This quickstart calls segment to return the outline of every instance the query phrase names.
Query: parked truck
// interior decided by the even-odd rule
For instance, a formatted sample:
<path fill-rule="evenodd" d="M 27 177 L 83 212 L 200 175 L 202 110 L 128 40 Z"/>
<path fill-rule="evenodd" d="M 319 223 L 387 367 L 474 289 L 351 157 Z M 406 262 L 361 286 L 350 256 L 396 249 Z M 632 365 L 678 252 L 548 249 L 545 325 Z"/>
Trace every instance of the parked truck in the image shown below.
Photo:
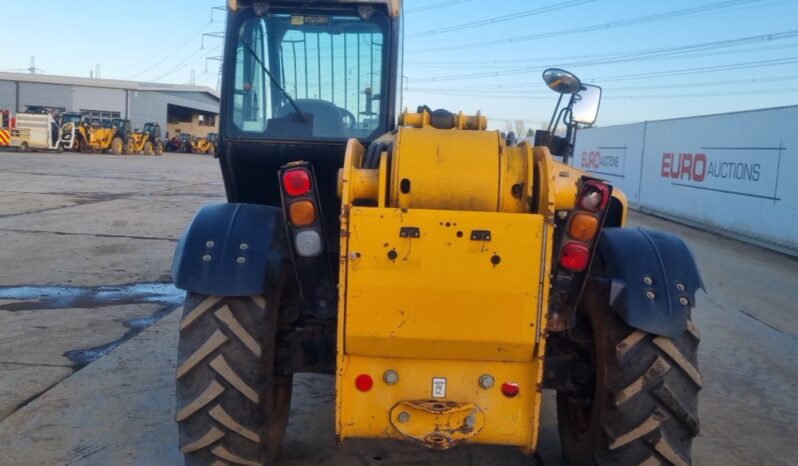
<path fill-rule="evenodd" d="M 30 150 L 47 150 L 60 152 L 72 148 L 75 132 L 74 126 L 67 125 L 62 127 L 51 113 L 19 113 L 16 117 L 16 127 L 10 130 L 10 146 L 15 147 L 22 152 L 26 152 Z"/>
<path fill-rule="evenodd" d="M 5 109 L 0 109 L 0 148 L 5 148 L 10 146 L 11 140 L 11 129 L 15 127 L 15 119 L 12 115 L 10 111 Z"/>

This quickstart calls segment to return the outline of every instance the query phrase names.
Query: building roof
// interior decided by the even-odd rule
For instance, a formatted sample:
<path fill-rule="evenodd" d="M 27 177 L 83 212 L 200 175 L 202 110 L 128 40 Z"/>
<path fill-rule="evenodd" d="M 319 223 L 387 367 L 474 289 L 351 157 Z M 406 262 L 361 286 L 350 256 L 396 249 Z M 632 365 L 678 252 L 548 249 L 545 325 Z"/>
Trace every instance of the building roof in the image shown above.
<path fill-rule="evenodd" d="M 65 85 L 143 91 L 195 92 L 208 94 L 217 99 L 220 99 L 219 93 L 209 87 L 201 86 L 171 84 L 120 80 L 87 78 L 40 74 L 0 72 L 0 81 L 8 81 Z"/>

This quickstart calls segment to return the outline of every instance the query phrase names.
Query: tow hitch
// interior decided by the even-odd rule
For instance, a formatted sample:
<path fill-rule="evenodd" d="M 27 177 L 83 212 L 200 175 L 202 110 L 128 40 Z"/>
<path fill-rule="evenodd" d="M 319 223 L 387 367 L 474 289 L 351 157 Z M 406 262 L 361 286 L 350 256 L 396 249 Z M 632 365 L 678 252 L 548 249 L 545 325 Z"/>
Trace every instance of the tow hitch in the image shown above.
<path fill-rule="evenodd" d="M 447 450 L 459 444 L 467 442 L 478 434 L 484 426 L 484 414 L 478 407 L 470 403 L 459 403 L 450 401 L 428 400 L 419 400 L 415 401 L 403 401 L 399 403 L 391 410 L 390 417 L 392 425 L 403 435 L 408 439 L 434 450 Z"/>

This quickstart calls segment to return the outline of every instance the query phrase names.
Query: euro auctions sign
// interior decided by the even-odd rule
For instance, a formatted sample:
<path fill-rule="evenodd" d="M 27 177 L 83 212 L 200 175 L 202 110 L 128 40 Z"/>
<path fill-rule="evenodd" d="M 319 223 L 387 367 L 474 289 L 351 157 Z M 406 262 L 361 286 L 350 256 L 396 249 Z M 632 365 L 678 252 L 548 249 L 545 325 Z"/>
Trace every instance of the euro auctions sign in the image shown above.
<path fill-rule="evenodd" d="M 588 150 L 582 151 L 579 166 L 585 170 L 597 174 L 623 176 L 627 147 L 605 147 L 595 150 Z"/>
<path fill-rule="evenodd" d="M 661 155 L 660 176 L 669 180 L 674 187 L 710 191 L 732 195 L 766 199 L 777 201 L 781 200 L 778 196 L 778 181 L 784 147 L 705 147 L 696 152 L 666 152 Z"/>

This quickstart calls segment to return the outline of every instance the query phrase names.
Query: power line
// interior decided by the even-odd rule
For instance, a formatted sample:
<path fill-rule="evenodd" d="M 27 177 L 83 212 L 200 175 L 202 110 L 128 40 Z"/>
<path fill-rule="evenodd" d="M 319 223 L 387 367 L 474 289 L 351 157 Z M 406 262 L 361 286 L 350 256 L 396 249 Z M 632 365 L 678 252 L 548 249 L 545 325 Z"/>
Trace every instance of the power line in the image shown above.
<path fill-rule="evenodd" d="M 204 49 L 201 47 L 186 58 L 177 64 L 172 68 L 168 71 L 154 79 L 153 81 L 158 81 L 162 79 L 179 71 L 189 64 L 195 63 L 199 58 L 199 56 Z M 208 53 L 221 49 L 222 45 L 220 45 L 212 49 L 208 49 Z"/>
<path fill-rule="evenodd" d="M 620 53 L 609 58 L 603 58 L 560 64 L 565 67 L 582 67 L 612 64 L 634 61 L 657 60 L 669 57 L 724 48 L 735 47 L 761 42 L 782 40 L 798 37 L 798 29 L 789 31 L 717 41 L 662 48 L 649 49 Z M 524 74 L 538 70 L 537 66 L 526 66 L 507 70 L 491 71 L 478 73 L 449 75 L 417 78 L 421 81 L 433 82 L 497 77 Z"/>
<path fill-rule="evenodd" d="M 607 93 L 601 98 L 604 100 L 637 100 L 652 99 L 685 98 L 716 97 L 720 96 L 741 95 L 776 94 L 798 92 L 798 88 L 785 88 L 781 89 L 759 90 L 742 90 L 693 93 L 625 95 L 616 95 Z M 546 97 L 530 93 L 525 93 L 512 95 L 508 94 L 500 94 L 496 95 L 481 93 L 455 92 L 436 92 L 440 95 L 459 97 L 482 98 L 516 100 L 528 99 L 529 100 L 539 100 L 546 99 Z M 421 92 L 418 90 L 414 89 L 410 89 L 409 92 Z M 554 94 L 546 93 L 550 96 Z"/>
<path fill-rule="evenodd" d="M 642 78 L 668 77 L 692 74 L 736 70 L 784 65 L 789 64 L 798 63 L 798 56 L 783 58 L 731 64 L 710 66 L 677 70 L 621 75 L 622 76 L 599 77 L 588 80 L 586 82 L 599 82 L 604 83 L 609 82 L 630 80 Z"/>
<path fill-rule="evenodd" d="M 409 88 L 408 91 L 414 92 L 437 93 L 453 92 L 472 95 L 497 95 L 514 96 L 534 94 L 539 95 L 549 95 L 550 91 L 542 89 L 543 84 L 539 82 L 534 83 L 524 83 L 493 86 L 490 90 L 475 88 Z M 623 86 L 622 91 L 660 90 L 667 89 L 690 89 L 694 88 L 752 84 L 767 84 L 798 80 L 798 75 L 787 75 L 785 76 L 769 76 L 762 78 L 736 79 L 732 80 L 710 81 L 638 86 Z M 522 89 L 533 85 L 541 90 L 523 91 Z"/>
<path fill-rule="evenodd" d="M 723 55 L 735 55 L 739 54 L 788 49 L 794 50 L 798 45 L 795 43 L 784 44 L 765 47 L 758 47 L 739 50 L 730 50 L 722 51 L 714 50 L 710 52 L 700 51 L 687 51 L 679 55 L 657 56 L 651 58 L 657 61 L 661 60 L 682 59 L 698 58 L 708 56 L 715 57 Z M 603 58 L 614 59 L 624 57 L 636 52 L 614 52 L 607 54 L 597 54 L 585 56 L 560 57 L 523 60 L 516 60 L 517 64 L 532 64 L 536 63 L 542 66 L 549 66 L 554 63 L 564 63 L 557 66 L 587 66 L 578 61 L 572 62 L 566 61 L 589 58 L 594 59 Z M 472 69 L 476 67 L 488 67 L 492 66 L 503 70 L 516 68 L 509 65 L 493 65 L 488 62 L 482 64 L 474 62 L 467 64 L 443 63 L 423 65 L 424 68 L 435 69 L 439 68 L 446 69 Z M 649 57 L 644 57 L 639 61 L 648 61 Z M 405 64 L 419 64 L 416 62 L 405 62 Z"/>
<path fill-rule="evenodd" d="M 134 80 L 139 77 L 158 67 L 172 57 L 176 53 L 181 50 L 200 34 L 206 28 L 214 22 L 210 21 L 203 24 L 200 28 L 196 29 L 188 35 L 186 37 L 185 41 L 153 64 L 144 70 L 128 78 L 128 80 Z"/>
<path fill-rule="evenodd" d="M 698 98 L 715 97 L 735 95 L 750 95 L 773 94 L 781 94 L 798 92 L 798 88 L 784 88 L 786 89 L 770 90 L 733 91 L 724 92 L 704 93 L 668 94 L 633 96 L 616 96 L 610 95 L 606 96 L 607 99 L 612 100 L 616 99 L 621 100 L 633 100 L 656 99 L 687 98 Z"/>
<path fill-rule="evenodd" d="M 431 10 L 460 4 L 469 2 L 472 0 L 451 0 L 429 5 L 419 7 L 407 9 L 403 10 L 405 14 L 409 14 Z"/>
<path fill-rule="evenodd" d="M 466 29 L 509 21 L 537 15 L 559 10 L 583 5 L 589 3 L 595 2 L 597 0 L 570 0 L 557 4 L 538 8 L 481 20 L 463 24 L 439 28 L 407 35 L 406 38 L 410 39 L 429 36 Z"/>
<path fill-rule="evenodd" d="M 633 18 L 557 31 L 527 35 L 487 41 L 475 42 L 450 46 L 421 49 L 412 51 L 413 54 L 417 54 L 444 51 L 449 51 L 453 49 L 468 50 L 478 48 L 543 39 L 616 28 L 666 20 L 684 17 L 761 2 L 766 0 L 729 0 L 706 5 Z"/>
<path fill-rule="evenodd" d="M 693 74 L 719 72 L 722 71 L 732 71 L 755 68 L 777 66 L 798 63 L 798 56 L 773 59 L 719 65 L 690 68 L 660 72 L 653 72 L 633 74 L 627 74 L 615 76 L 597 77 L 589 79 L 584 79 L 581 81 L 600 84 L 604 83 L 639 79 L 644 78 L 655 78 L 680 76 Z M 437 92 L 446 92 L 446 90 L 441 90 Z"/>

